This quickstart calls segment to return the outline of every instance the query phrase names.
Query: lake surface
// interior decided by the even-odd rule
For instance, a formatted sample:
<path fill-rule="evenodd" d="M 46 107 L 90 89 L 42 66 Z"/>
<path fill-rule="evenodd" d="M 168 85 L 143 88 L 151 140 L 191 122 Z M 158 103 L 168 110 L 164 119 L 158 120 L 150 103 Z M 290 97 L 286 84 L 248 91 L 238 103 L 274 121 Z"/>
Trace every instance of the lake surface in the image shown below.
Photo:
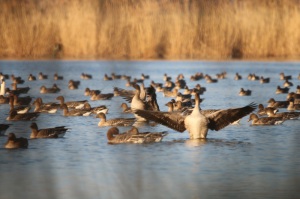
<path fill-rule="evenodd" d="M 93 116 L 83 117 L 63 117 L 60 109 L 56 114 L 42 114 L 35 120 L 40 128 L 44 128 L 64 125 L 70 128 L 63 139 L 40 139 L 30 140 L 28 149 L 7 150 L 2 147 L 0 151 L 0 174 L 1 178 L 0 199 L 67 199 L 95 199 L 102 198 L 109 199 L 122 198 L 127 199 L 179 198 L 195 199 L 203 198 L 300 198 L 300 120 L 287 121 L 279 126 L 251 126 L 246 115 L 238 125 L 230 125 L 219 131 L 209 131 L 206 140 L 190 141 L 187 132 L 180 133 L 161 125 L 152 126 L 148 125 L 140 126 L 139 131 L 168 131 L 169 133 L 161 143 L 149 144 L 123 144 L 113 145 L 107 144 L 106 133 L 109 127 L 101 128 L 97 126 L 99 119 Z M 113 73 L 140 78 L 142 73 L 150 76 L 150 80 L 145 80 L 145 86 L 149 86 L 151 80 L 163 83 L 163 74 L 167 73 L 174 81 L 179 73 L 183 73 L 188 86 L 192 88 L 198 83 L 208 89 L 201 97 L 205 99 L 201 104 L 202 109 L 219 108 L 226 108 L 244 106 L 252 102 L 261 103 L 266 106 L 271 96 L 277 100 L 285 100 L 286 94 L 275 95 L 277 85 L 283 86 L 283 81 L 279 80 L 279 73 L 284 71 L 286 75 L 292 75 L 294 85 L 289 91 L 295 91 L 300 82 L 297 78 L 300 71 L 300 62 L 246 62 L 156 61 L 144 61 L 140 62 L 124 61 L 0 61 L 0 72 L 20 76 L 26 80 L 30 73 L 37 76 L 40 71 L 49 76 L 48 80 L 27 81 L 18 87 L 30 86 L 28 94 L 33 97 L 42 97 L 44 102 L 55 101 L 56 96 L 63 95 L 67 101 L 88 99 L 92 106 L 106 105 L 109 109 L 108 119 L 119 117 L 131 117 L 132 115 L 122 114 L 119 107 L 125 100 L 121 97 L 115 97 L 106 101 L 91 101 L 84 94 L 84 88 L 99 89 L 104 93 L 113 92 L 113 86 L 134 90 L 125 86 L 125 80 L 103 81 L 104 73 Z M 5 121 L 9 111 L 9 105 L 0 105 L 1 123 L 13 123 L 6 133 L 13 132 L 17 135 L 29 138 L 31 121 Z M 199 71 L 212 76 L 227 71 L 227 77 L 214 84 L 208 84 L 203 80 L 190 82 L 190 76 Z M 39 88 L 43 85 L 50 87 L 54 82 L 63 90 L 57 94 L 39 94 Z M 267 84 L 246 80 L 249 73 L 271 78 L 271 82 Z M 168 111 L 165 105 L 171 98 L 164 98 L 161 92 L 156 94 L 161 111 Z M 82 81 L 78 90 L 68 90 L 68 83 L 70 79 Z M 252 90 L 252 95 L 245 97 L 237 96 L 241 87 Z M 81 72 L 94 75 L 92 80 L 80 80 Z M 64 81 L 53 81 L 54 72 L 64 76 Z M 234 76 L 237 71 L 244 78 L 239 81 L 234 81 Z M 0 140 L 0 146 L 4 145 L 8 137 L 2 136 Z M 118 127 L 124 132 L 131 127 Z M 10 87 L 11 80 L 6 80 L 6 84 Z"/>

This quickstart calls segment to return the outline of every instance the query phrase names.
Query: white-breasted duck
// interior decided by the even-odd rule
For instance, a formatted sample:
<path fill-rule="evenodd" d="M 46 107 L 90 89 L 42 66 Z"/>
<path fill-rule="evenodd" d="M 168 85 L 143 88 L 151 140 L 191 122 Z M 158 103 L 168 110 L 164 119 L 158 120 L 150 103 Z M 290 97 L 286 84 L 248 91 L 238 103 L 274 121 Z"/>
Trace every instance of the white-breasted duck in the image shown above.
<path fill-rule="evenodd" d="M 274 92 L 277 94 L 282 94 L 290 92 L 289 91 L 289 87 L 285 87 L 281 88 L 278 84 L 276 91 Z"/>
<path fill-rule="evenodd" d="M 30 74 L 29 73 L 28 80 L 29 81 L 36 81 L 36 77 L 34 75 Z"/>
<path fill-rule="evenodd" d="M 239 96 L 250 96 L 252 92 L 252 91 L 248 89 L 246 90 L 242 88 L 241 88 L 239 92 Z"/>
<path fill-rule="evenodd" d="M 15 110 L 16 110 L 18 114 L 23 114 L 28 112 L 31 108 L 31 106 L 29 105 L 17 105 L 15 106 L 13 102 L 14 102 L 14 98 L 13 96 L 9 96 L 10 101 L 9 102 L 10 107 L 10 111 Z"/>
<path fill-rule="evenodd" d="M 236 73 L 234 79 L 235 80 L 241 80 L 242 78 L 242 76 L 238 73 Z"/>
<path fill-rule="evenodd" d="M 269 83 L 270 82 L 270 78 L 268 77 L 266 78 L 262 76 L 260 78 L 260 83 L 262 84 Z"/>
<path fill-rule="evenodd" d="M 90 103 L 86 102 L 84 105 L 84 107 L 80 110 L 90 111 L 94 114 L 97 114 L 102 113 L 107 114 L 108 112 L 108 108 L 104 105 L 99 106 L 95 107 L 91 107 Z"/>
<path fill-rule="evenodd" d="M 286 75 L 282 72 L 278 75 L 280 75 L 280 80 L 291 80 L 292 78 L 292 76 L 290 75 Z"/>
<path fill-rule="evenodd" d="M 14 109 L 9 112 L 9 116 L 5 119 L 11 121 L 21 121 L 19 120 L 23 121 L 32 120 L 36 119 L 39 115 L 41 113 L 36 112 L 32 112 L 20 114 L 18 114 L 16 110 L 15 111 Z"/>
<path fill-rule="evenodd" d="M 293 83 L 288 80 L 285 80 L 285 82 L 283 84 L 284 87 L 289 87 L 293 86 Z"/>
<path fill-rule="evenodd" d="M 53 79 L 56 80 L 63 80 L 64 79 L 63 76 L 60 76 L 56 73 L 55 72 Z"/>

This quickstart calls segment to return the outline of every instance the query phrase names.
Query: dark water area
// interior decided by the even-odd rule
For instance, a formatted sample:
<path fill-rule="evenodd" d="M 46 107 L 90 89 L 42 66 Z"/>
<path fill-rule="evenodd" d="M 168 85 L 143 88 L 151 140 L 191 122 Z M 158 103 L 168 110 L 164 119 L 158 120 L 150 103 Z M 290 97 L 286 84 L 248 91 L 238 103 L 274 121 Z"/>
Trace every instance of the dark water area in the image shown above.
<path fill-rule="evenodd" d="M 81 117 L 63 117 L 61 109 L 54 114 L 41 114 L 35 121 L 40 128 L 45 128 L 64 125 L 70 129 L 62 139 L 40 139 L 30 140 L 28 149 L 7 150 L 3 147 L 8 137 L 0 136 L 0 174 L 1 178 L 0 199 L 47 199 L 84 198 L 88 199 L 107 198 L 145 199 L 160 198 L 271 198 L 300 198 L 300 120 L 289 120 L 278 126 L 251 126 L 246 115 L 238 125 L 230 125 L 219 131 L 209 131 L 207 140 L 189 140 L 188 132 L 180 133 L 161 125 L 151 126 L 147 124 L 138 127 L 140 131 L 168 131 L 169 133 L 160 143 L 148 144 L 107 144 L 106 132 L 110 127 L 98 127 L 99 118 L 93 116 Z M 275 94 L 277 85 L 283 86 L 283 81 L 278 78 L 280 72 L 293 76 L 291 91 L 295 91 L 300 82 L 297 78 L 300 72 L 300 62 L 213 62 L 191 61 L 73 61 L 0 61 L 0 72 L 20 76 L 26 80 L 30 73 L 37 76 L 40 71 L 49 76 L 48 80 L 27 81 L 18 87 L 28 86 L 31 88 L 27 95 L 34 97 L 42 97 L 44 102 L 56 101 L 56 96 L 63 95 L 67 101 L 88 99 L 92 106 L 106 105 L 110 110 L 106 118 L 133 117 L 130 115 L 121 113 L 120 106 L 125 100 L 118 96 L 108 100 L 91 101 L 84 93 L 85 88 L 99 89 L 104 93 L 112 93 L 114 87 L 134 90 L 125 86 L 126 80 L 103 81 L 104 74 L 115 73 L 140 78 L 142 73 L 151 77 L 143 83 L 149 87 L 151 80 L 162 83 L 165 72 L 175 80 L 178 74 L 183 73 L 188 86 L 192 88 L 199 83 L 208 90 L 200 97 L 205 99 L 201 104 L 201 109 L 240 107 L 253 102 L 267 106 L 267 101 L 271 98 L 278 100 L 286 100 L 286 94 Z M 6 121 L 10 106 L 4 104 L 0 106 L 0 122 L 13 124 L 6 133 L 13 132 L 17 135 L 29 138 L 31 121 Z M 190 76 L 199 71 L 213 76 L 224 71 L 227 71 L 227 79 L 221 79 L 215 84 L 206 83 L 205 79 L 198 81 L 190 81 Z M 55 94 L 39 94 L 39 88 L 43 85 L 50 88 L 55 82 L 62 91 Z M 259 76 L 270 77 L 270 83 L 266 84 L 247 80 L 248 73 L 254 73 Z M 165 104 L 171 99 L 158 92 L 157 99 L 161 111 L 167 111 Z M 82 81 L 78 90 L 69 90 L 67 82 L 71 79 Z M 238 95 L 240 88 L 251 89 L 253 95 L 242 97 Z M 93 74 L 93 79 L 89 80 L 80 79 L 81 73 Z M 54 81 L 53 76 L 56 72 L 65 78 L 61 81 Z M 234 81 L 234 76 L 237 71 L 244 78 L 239 81 Z M 131 127 L 118 127 L 124 132 Z M 6 84 L 9 88 L 12 80 L 6 80 Z M 287 110 L 280 108 L 280 113 Z"/>

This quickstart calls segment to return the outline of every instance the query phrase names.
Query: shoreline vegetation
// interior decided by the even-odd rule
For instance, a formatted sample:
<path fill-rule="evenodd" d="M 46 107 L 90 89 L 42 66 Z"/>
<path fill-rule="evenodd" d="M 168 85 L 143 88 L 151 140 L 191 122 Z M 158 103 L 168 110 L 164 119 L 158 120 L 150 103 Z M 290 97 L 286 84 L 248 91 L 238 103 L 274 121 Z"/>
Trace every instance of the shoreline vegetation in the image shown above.
<path fill-rule="evenodd" d="M 211 1 L 203 0 L 74 0 L 54 0 L 50 1 L 30 0 L 1 0 L 0 5 L 1 9 L 0 22 L 0 59 L 102 59 L 141 60 L 164 59 L 172 60 L 215 59 L 299 59 L 300 55 L 300 0 L 215 0 Z"/>

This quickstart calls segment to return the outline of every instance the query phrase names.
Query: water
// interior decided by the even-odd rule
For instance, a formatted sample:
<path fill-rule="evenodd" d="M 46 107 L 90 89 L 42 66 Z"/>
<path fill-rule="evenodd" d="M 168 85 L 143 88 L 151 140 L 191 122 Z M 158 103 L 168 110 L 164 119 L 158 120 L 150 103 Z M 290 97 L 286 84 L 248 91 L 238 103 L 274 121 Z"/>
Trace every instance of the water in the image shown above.
<path fill-rule="evenodd" d="M 43 139 L 29 140 L 29 149 L 8 150 L 0 148 L 0 172 L 1 176 L 0 199 L 22 198 L 26 199 L 81 198 L 91 199 L 102 198 L 141 198 L 145 199 L 162 198 L 299 198 L 300 170 L 300 129 L 299 120 L 287 121 L 279 126 L 251 126 L 247 121 L 248 117 L 243 118 L 239 125 L 230 125 L 219 131 L 209 131 L 207 140 L 189 141 L 187 132 L 180 133 L 163 126 L 141 126 L 139 131 L 169 131 L 168 135 L 161 143 L 149 144 L 125 144 L 113 145 L 107 144 L 106 132 L 109 127 L 101 128 L 97 126 L 98 118 L 92 117 L 63 117 L 60 110 L 55 114 L 42 114 L 36 121 L 40 129 L 44 128 L 65 125 L 70 128 L 63 139 Z M 295 91 L 300 82 L 297 78 L 300 71 L 299 62 L 210 62 L 188 61 L 183 62 L 161 61 L 130 62 L 110 61 L 0 61 L 0 72 L 17 75 L 26 80 L 30 73 L 37 76 L 40 71 L 50 76 L 48 80 L 27 81 L 18 87 L 30 86 L 29 96 L 42 97 L 44 102 L 54 101 L 59 94 L 65 96 L 66 101 L 88 99 L 84 94 L 84 88 L 101 89 L 103 93 L 113 92 L 113 86 L 129 89 L 123 80 L 103 81 L 104 73 L 124 74 L 139 78 L 142 73 L 149 75 L 151 80 L 163 83 L 163 74 L 168 73 L 174 80 L 179 73 L 183 73 L 190 88 L 199 83 L 208 89 L 203 96 L 202 108 L 225 108 L 243 106 L 253 102 L 267 104 L 268 99 L 284 100 L 287 95 L 275 95 L 276 85 L 282 86 L 283 82 L 279 80 L 279 73 L 284 72 L 288 75 L 293 75 L 291 91 Z M 0 105 L 2 123 L 13 123 L 7 132 L 14 132 L 17 136 L 30 137 L 30 122 L 19 121 L 13 122 L 5 121 L 9 109 L 8 105 Z M 92 101 L 91 106 L 106 105 L 109 109 L 108 119 L 118 117 L 132 117 L 119 112 L 119 105 L 126 100 L 115 96 L 111 101 Z M 227 78 L 215 84 L 208 84 L 203 80 L 192 82 L 188 78 L 197 72 L 213 75 L 227 71 Z M 50 88 L 54 82 L 63 90 L 57 94 L 40 94 L 39 89 L 42 84 Z M 257 81 L 248 81 L 246 76 L 250 73 L 271 78 L 270 84 L 261 84 Z M 82 81 L 78 90 L 67 90 L 67 83 L 70 79 Z M 163 112 L 168 108 L 163 105 L 172 98 L 164 98 L 161 93 L 157 93 L 158 102 Z M 252 90 L 252 96 L 241 98 L 238 94 L 241 87 Z M 94 75 L 92 80 L 81 80 L 80 76 L 82 72 Z M 53 81 L 54 72 L 64 76 L 64 81 Z M 237 71 L 244 77 L 241 81 L 232 80 Z M 0 138 L 0 147 L 4 144 L 7 138 L 4 136 Z M 145 80 L 145 85 L 149 86 L 150 80 Z M 121 127 L 122 132 L 130 127 Z M 8 87 L 12 82 L 6 80 Z"/>

